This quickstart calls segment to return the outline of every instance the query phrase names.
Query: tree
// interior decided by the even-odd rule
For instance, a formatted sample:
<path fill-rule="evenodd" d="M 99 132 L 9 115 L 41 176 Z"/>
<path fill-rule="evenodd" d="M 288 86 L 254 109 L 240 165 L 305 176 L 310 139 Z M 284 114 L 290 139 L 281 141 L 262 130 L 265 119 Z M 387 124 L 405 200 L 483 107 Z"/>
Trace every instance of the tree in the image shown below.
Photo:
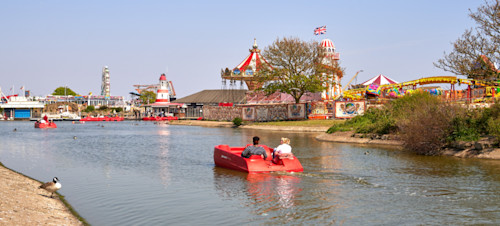
<path fill-rule="evenodd" d="M 477 27 L 466 30 L 462 36 L 453 43 L 453 51 L 445 55 L 443 59 L 439 59 L 434 65 L 439 68 L 453 73 L 459 75 L 466 75 L 470 78 L 475 79 L 500 78 L 500 74 L 498 70 L 492 62 L 500 62 L 500 0 L 496 0 L 489 2 L 485 0 L 485 4 L 478 8 L 476 12 L 470 11 L 469 16 L 477 23 Z"/>
<path fill-rule="evenodd" d="M 323 61 L 325 52 L 318 42 L 314 41 L 310 42 L 306 42 L 296 38 L 287 38 L 279 39 L 279 38 L 264 50 L 263 55 L 264 57 L 272 67 L 262 66 L 259 70 L 259 80 L 265 84 L 260 90 L 266 91 L 267 96 L 277 91 L 289 94 L 294 98 L 296 103 L 299 103 L 301 97 L 307 92 L 317 92 L 322 91 L 326 88 L 323 86 L 325 82 L 331 80 L 332 74 L 336 72 L 342 71 L 337 62 L 329 63 L 331 65 L 326 67 Z"/>
<path fill-rule="evenodd" d="M 59 87 L 57 88 L 56 88 L 52 94 L 53 95 L 62 96 L 66 96 L 70 95 L 73 96 L 77 96 L 78 94 L 74 92 L 74 91 L 67 87 Z"/>
<path fill-rule="evenodd" d="M 142 91 L 140 94 L 142 95 L 138 98 L 141 99 L 144 104 L 150 104 L 155 102 L 156 100 L 156 96 L 155 92 L 151 91 Z"/>

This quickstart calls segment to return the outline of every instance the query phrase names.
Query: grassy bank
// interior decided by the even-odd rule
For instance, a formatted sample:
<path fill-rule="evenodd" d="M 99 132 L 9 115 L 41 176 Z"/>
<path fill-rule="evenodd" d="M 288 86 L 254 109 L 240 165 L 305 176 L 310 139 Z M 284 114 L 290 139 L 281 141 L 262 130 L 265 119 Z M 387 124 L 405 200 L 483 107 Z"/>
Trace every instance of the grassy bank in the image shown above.
<path fill-rule="evenodd" d="M 437 97 L 431 95 L 425 92 L 420 92 L 393 101 L 379 108 L 372 108 L 366 111 L 365 114 L 335 125 L 330 128 L 326 133 L 333 133 L 339 131 L 355 131 L 356 133 L 373 134 L 398 134 L 406 149 L 411 150 L 419 154 L 430 155 L 435 155 L 440 154 L 441 150 L 455 142 L 466 141 L 477 141 L 484 137 L 495 137 L 497 141 L 495 145 L 498 147 L 498 139 L 500 138 L 500 103 L 493 104 L 490 108 L 478 109 L 470 109 L 465 105 L 451 104 L 443 102 Z"/>

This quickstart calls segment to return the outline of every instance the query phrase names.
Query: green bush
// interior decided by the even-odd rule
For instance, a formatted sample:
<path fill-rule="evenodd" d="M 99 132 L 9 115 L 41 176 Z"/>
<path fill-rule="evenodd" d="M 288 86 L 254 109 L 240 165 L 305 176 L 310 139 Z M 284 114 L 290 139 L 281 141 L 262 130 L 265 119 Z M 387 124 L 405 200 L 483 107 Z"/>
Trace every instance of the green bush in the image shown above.
<path fill-rule="evenodd" d="M 397 123 L 400 137 L 403 142 L 406 149 L 413 151 L 418 154 L 429 155 L 433 155 L 438 154 L 440 149 L 446 145 L 447 139 L 450 129 L 450 122 L 454 117 L 455 111 L 455 107 L 448 105 L 445 103 L 431 99 L 427 96 L 423 95 L 418 97 L 419 101 L 409 102 L 411 110 L 406 113 L 406 115 L 402 115 L 397 119 Z"/>
<path fill-rule="evenodd" d="M 457 116 L 452 119 L 450 123 L 450 132 L 447 138 L 447 140 L 451 142 L 454 141 L 478 141 L 481 134 L 481 131 L 485 131 L 487 126 L 486 127 L 486 122 L 482 122 L 481 118 L 473 117 L 470 113 L 466 111 L 464 115 Z"/>
<path fill-rule="evenodd" d="M 490 119 L 488 122 L 488 131 L 489 135 L 493 136 L 497 138 L 497 142 L 500 142 L 500 118 L 495 118 L 497 119 L 490 118 Z"/>
<path fill-rule="evenodd" d="M 89 113 L 95 111 L 95 107 L 93 106 L 87 106 L 87 108 L 83 111 Z"/>
<path fill-rule="evenodd" d="M 111 110 L 113 110 L 117 113 L 118 113 L 123 111 L 123 108 L 111 108 Z"/>
<path fill-rule="evenodd" d="M 477 141 L 481 136 L 488 135 L 495 136 L 500 141 L 500 104 L 496 103 L 489 108 L 483 109 L 469 109 L 456 105 L 451 105 L 441 101 L 438 97 L 433 96 L 426 92 L 418 92 L 393 101 L 380 108 L 372 108 L 366 111 L 363 115 L 357 116 L 342 123 L 334 125 L 328 129 L 327 133 L 333 133 L 339 131 L 354 131 L 357 133 L 375 133 L 380 134 L 397 133 L 407 149 L 423 155 L 432 155 L 439 154 L 439 150 L 450 142 L 457 141 Z"/>
<path fill-rule="evenodd" d="M 243 120 L 241 118 L 237 117 L 232 120 L 232 121 L 235 126 L 240 126 L 242 124 Z"/>
<path fill-rule="evenodd" d="M 389 110 L 384 107 L 380 109 L 378 108 L 373 108 L 369 109 L 362 115 L 357 116 L 342 123 L 334 125 L 327 130 L 327 133 L 333 133 L 337 131 L 349 131 L 353 130 L 357 133 L 368 133 L 387 134 L 393 132 L 397 129 L 394 121 Z"/>

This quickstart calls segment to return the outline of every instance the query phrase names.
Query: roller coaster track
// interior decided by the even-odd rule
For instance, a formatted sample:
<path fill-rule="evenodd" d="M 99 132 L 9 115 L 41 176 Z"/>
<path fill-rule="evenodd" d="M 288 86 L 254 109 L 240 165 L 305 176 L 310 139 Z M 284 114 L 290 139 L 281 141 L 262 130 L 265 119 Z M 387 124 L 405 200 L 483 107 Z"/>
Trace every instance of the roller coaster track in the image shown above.
<path fill-rule="evenodd" d="M 432 77 L 427 77 L 405 82 L 393 84 L 389 84 L 381 85 L 380 88 L 381 91 L 393 88 L 400 88 L 410 86 L 433 84 L 445 83 L 454 85 L 458 83 L 459 84 L 472 85 L 484 87 L 493 86 L 500 86 L 500 82 L 496 81 L 492 82 L 491 81 L 487 81 L 468 79 L 459 79 L 455 76 L 436 76 Z M 344 91 L 344 96 L 351 96 L 360 94 L 364 94 L 367 90 L 364 88 L 359 88 L 357 89 L 353 89 Z"/>

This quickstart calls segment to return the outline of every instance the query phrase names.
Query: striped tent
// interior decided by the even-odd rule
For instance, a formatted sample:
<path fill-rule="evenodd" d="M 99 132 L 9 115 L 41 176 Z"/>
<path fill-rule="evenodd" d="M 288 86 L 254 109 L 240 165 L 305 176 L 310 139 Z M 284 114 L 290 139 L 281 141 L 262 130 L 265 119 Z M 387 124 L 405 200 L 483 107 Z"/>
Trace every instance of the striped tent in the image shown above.
<path fill-rule="evenodd" d="M 362 83 L 362 85 L 369 86 L 367 85 L 375 84 L 379 85 L 392 84 L 398 83 L 398 82 L 381 74 L 378 74 L 380 75 L 374 77 L 371 79 L 367 81 Z"/>
<path fill-rule="evenodd" d="M 251 68 L 254 72 L 259 70 L 258 69 L 263 65 L 265 65 L 269 66 L 269 64 L 262 56 L 256 42 L 255 38 L 254 41 L 253 48 L 249 50 L 250 54 L 239 64 L 234 68 L 234 70 L 238 70 L 242 72 L 246 71 L 246 70 Z M 253 73 L 249 71 L 251 75 Z"/>

